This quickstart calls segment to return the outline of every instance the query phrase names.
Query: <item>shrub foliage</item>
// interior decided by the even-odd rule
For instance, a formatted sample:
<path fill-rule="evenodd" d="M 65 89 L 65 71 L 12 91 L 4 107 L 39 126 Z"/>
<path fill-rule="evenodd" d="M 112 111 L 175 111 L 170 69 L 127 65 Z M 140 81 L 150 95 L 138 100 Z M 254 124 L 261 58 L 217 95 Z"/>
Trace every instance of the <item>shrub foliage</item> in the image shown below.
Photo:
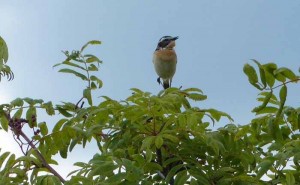
<path fill-rule="evenodd" d="M 245 125 L 235 124 L 232 118 L 227 113 L 211 108 L 198 107 L 197 102 L 203 101 L 207 98 L 199 88 L 171 88 L 161 91 L 157 94 L 152 94 L 136 88 L 131 89 L 132 93 L 125 101 L 117 101 L 107 96 L 103 96 L 101 103 L 94 103 L 93 91 L 100 89 L 103 82 L 96 76 L 102 61 L 94 55 L 84 53 L 87 46 L 101 44 L 100 41 L 93 40 L 84 45 L 80 50 L 71 52 L 65 51 L 66 60 L 54 66 L 60 68 L 59 72 L 70 74 L 80 79 L 86 86 L 82 93 L 82 97 L 77 103 L 67 102 L 57 104 L 39 99 L 29 98 L 17 98 L 9 103 L 0 105 L 0 115 L 1 129 L 6 132 L 10 130 L 24 155 L 20 157 L 8 152 L 0 152 L 0 184 L 94 184 L 105 185 L 113 184 L 130 185 L 141 184 L 145 185 L 158 184 L 189 184 L 193 185 L 200 184 L 222 185 L 241 184 L 300 184 L 300 137 L 299 133 L 300 125 L 300 108 L 286 105 L 288 86 L 299 81 L 299 77 L 290 69 L 271 63 L 262 64 L 255 60 L 252 64 L 245 64 L 244 71 L 251 85 L 257 89 L 259 93 L 257 99 L 260 104 L 251 111 L 257 115 Z M 52 157 L 58 154 L 63 158 L 67 158 L 69 153 L 78 145 L 85 147 L 88 141 L 100 150 L 87 162 L 74 162 L 77 170 L 70 172 L 67 180 L 50 166 L 58 164 Z M 0 43 L 1 77 L 5 76 L 12 80 L 13 74 L 7 65 L 8 53 L 7 47 L 2 37 Z M 39 117 L 40 110 L 52 116 L 56 115 L 60 118 L 53 128 Z M 221 128 L 215 124 L 223 118 L 229 123 Z M 29 127 L 32 132 L 24 132 L 24 127 Z"/>

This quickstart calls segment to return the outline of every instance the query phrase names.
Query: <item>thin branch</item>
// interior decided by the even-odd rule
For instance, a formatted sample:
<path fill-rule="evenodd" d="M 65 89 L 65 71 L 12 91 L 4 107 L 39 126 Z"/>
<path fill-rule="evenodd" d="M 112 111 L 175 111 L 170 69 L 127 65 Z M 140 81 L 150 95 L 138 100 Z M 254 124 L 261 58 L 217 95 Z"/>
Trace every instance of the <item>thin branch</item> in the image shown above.
<path fill-rule="evenodd" d="M 35 145 L 27 136 L 22 130 L 23 124 L 22 126 L 22 122 L 28 122 L 27 120 L 23 119 L 21 119 L 17 122 L 14 121 L 11 117 L 9 112 L 8 111 L 5 115 L 7 119 L 8 121 L 9 119 L 9 125 L 11 129 L 14 134 L 14 139 L 16 140 L 20 147 L 24 155 L 27 155 L 23 150 L 22 144 L 23 146 L 24 144 L 20 138 L 20 136 L 27 142 L 27 146 L 28 145 L 36 152 L 37 156 L 38 159 L 42 162 L 43 166 L 49 170 L 52 174 L 59 178 L 62 183 L 64 183 L 66 182 L 64 178 L 55 170 L 50 166 L 44 157 L 39 151 L 36 147 Z"/>
<path fill-rule="evenodd" d="M 44 167 L 45 167 L 54 175 L 59 178 L 62 183 L 65 183 L 65 179 L 54 169 L 50 166 L 44 157 L 39 151 L 36 147 L 27 136 L 22 130 L 20 130 L 19 135 L 23 137 L 28 143 L 35 152 L 36 152 L 37 156 L 42 163 Z"/>
<path fill-rule="evenodd" d="M 300 78 L 299 78 L 285 82 L 282 82 L 282 84 L 276 86 L 271 88 L 266 88 L 266 90 L 273 90 L 284 85 L 288 84 L 289 83 L 296 82 L 300 81 Z"/>

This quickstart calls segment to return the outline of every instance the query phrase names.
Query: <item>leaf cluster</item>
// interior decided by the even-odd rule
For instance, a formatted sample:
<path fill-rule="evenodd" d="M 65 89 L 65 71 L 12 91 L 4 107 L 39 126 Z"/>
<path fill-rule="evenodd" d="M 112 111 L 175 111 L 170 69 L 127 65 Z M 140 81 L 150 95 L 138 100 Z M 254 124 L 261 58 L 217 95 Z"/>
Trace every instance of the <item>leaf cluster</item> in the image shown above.
<path fill-rule="evenodd" d="M 82 80 L 86 85 L 81 99 L 77 103 L 65 102 L 57 104 L 39 99 L 25 98 L 17 98 L 9 103 L 0 105 L 0 118 L 1 128 L 5 131 L 11 130 L 24 155 L 18 158 L 8 152 L 0 153 L 0 184 L 62 184 L 102 184 L 124 185 L 139 184 L 147 185 L 158 184 L 192 184 L 230 185 L 283 184 L 300 184 L 300 144 L 299 140 L 300 118 L 300 108 L 286 105 L 289 84 L 298 82 L 299 78 L 292 70 L 283 67 L 279 68 L 273 63 L 262 64 L 255 60 L 256 68 L 249 64 L 244 65 L 244 71 L 251 85 L 260 91 L 257 99 L 260 104 L 252 110 L 257 116 L 245 125 L 238 125 L 233 123 L 233 119 L 227 113 L 211 108 L 205 108 L 198 105 L 208 97 L 198 88 L 181 89 L 177 88 L 169 88 L 156 94 L 152 94 L 136 88 L 131 89 L 132 94 L 122 101 L 114 100 L 107 96 L 102 96 L 102 101 L 97 104 L 93 103 L 92 91 L 102 87 L 102 81 L 96 76 L 101 62 L 96 56 L 83 53 L 87 46 L 102 43 L 98 41 L 90 41 L 79 50 L 70 52 L 65 51 L 66 60 L 56 65 L 62 67 L 59 72 L 70 74 Z M 89 142 L 96 145 L 99 151 L 87 162 L 74 162 L 77 169 L 69 174 L 69 180 L 64 180 L 49 164 L 54 165 L 58 163 L 52 157 L 58 154 L 63 158 L 67 158 L 69 153 L 77 146 L 85 147 Z M 50 116 L 59 115 L 59 119 L 55 124 L 41 121 L 39 116 L 42 109 Z M 227 125 L 212 129 L 223 117 L 228 121 Z M 26 125 L 32 130 L 32 134 L 29 138 L 22 130 Z M 88 105 L 84 106 L 84 101 L 88 101 Z"/>

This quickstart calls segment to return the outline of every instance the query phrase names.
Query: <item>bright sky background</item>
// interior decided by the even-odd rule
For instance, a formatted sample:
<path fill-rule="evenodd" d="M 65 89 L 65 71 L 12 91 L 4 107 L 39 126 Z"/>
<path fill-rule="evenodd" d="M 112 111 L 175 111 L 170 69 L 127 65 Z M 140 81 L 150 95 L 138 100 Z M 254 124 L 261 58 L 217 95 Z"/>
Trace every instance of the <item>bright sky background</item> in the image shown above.
<path fill-rule="evenodd" d="M 247 124 L 254 116 L 250 110 L 259 104 L 255 101 L 258 91 L 249 84 L 242 70 L 244 64 L 255 58 L 263 63 L 274 62 L 279 66 L 285 66 L 297 71 L 299 67 L 300 52 L 300 1 L 282 1 L 276 0 L 268 1 L 254 0 L 250 1 L 240 0 L 225 1 L 199 0 L 181 1 L 183 0 L 147 1 L 134 0 L 120 1 L 115 0 L 107 1 L 101 0 L 79 1 L 69 0 L 33 1 L 0 0 L 0 35 L 5 39 L 9 48 L 9 63 L 15 74 L 15 78 L 12 82 L 1 81 L 0 86 L 0 103 L 8 102 L 17 97 L 41 98 L 56 103 L 63 101 L 77 102 L 81 96 L 85 84 L 69 75 L 58 73 L 56 68 L 51 68 L 55 64 L 61 62 L 65 57 L 60 51 L 78 49 L 89 40 L 101 40 L 103 45 L 92 47 L 88 51 L 98 56 L 104 62 L 98 74 L 104 83 L 104 87 L 98 92 L 97 96 L 106 95 L 118 100 L 124 99 L 131 94 L 129 89 L 134 87 L 156 94 L 162 89 L 156 82 L 157 75 L 154 70 L 152 62 L 152 54 L 160 37 L 167 35 L 179 36 L 176 48 L 178 59 L 177 71 L 173 80 L 173 86 L 186 88 L 195 87 L 202 89 L 208 97 L 207 101 L 196 104 L 200 107 L 215 108 L 229 113 L 235 120 L 235 124 Z M 70 170 L 73 163 L 77 161 L 87 161 L 96 151 L 96 146 L 90 145 L 88 150 L 75 149 L 68 160 L 59 161 L 62 165 L 55 168 L 65 176 Z M 12 138 L 11 133 L 5 134 L 0 132 L 0 148 L 18 153 L 19 149 Z M 299 85 L 291 85 L 288 102 L 299 107 L 300 100 Z M 47 117 L 48 125 L 54 125 L 53 119 Z M 226 119 L 221 125 L 228 123 Z"/>

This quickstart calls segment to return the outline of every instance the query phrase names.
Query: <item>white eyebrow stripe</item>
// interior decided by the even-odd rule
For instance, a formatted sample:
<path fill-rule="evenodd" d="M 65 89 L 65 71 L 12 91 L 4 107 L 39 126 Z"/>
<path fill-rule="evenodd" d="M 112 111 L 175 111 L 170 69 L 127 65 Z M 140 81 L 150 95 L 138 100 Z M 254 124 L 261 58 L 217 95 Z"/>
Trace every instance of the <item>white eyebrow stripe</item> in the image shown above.
<path fill-rule="evenodd" d="M 170 36 L 165 36 L 163 37 L 159 40 L 160 42 L 164 40 L 171 39 L 173 38 Z"/>

